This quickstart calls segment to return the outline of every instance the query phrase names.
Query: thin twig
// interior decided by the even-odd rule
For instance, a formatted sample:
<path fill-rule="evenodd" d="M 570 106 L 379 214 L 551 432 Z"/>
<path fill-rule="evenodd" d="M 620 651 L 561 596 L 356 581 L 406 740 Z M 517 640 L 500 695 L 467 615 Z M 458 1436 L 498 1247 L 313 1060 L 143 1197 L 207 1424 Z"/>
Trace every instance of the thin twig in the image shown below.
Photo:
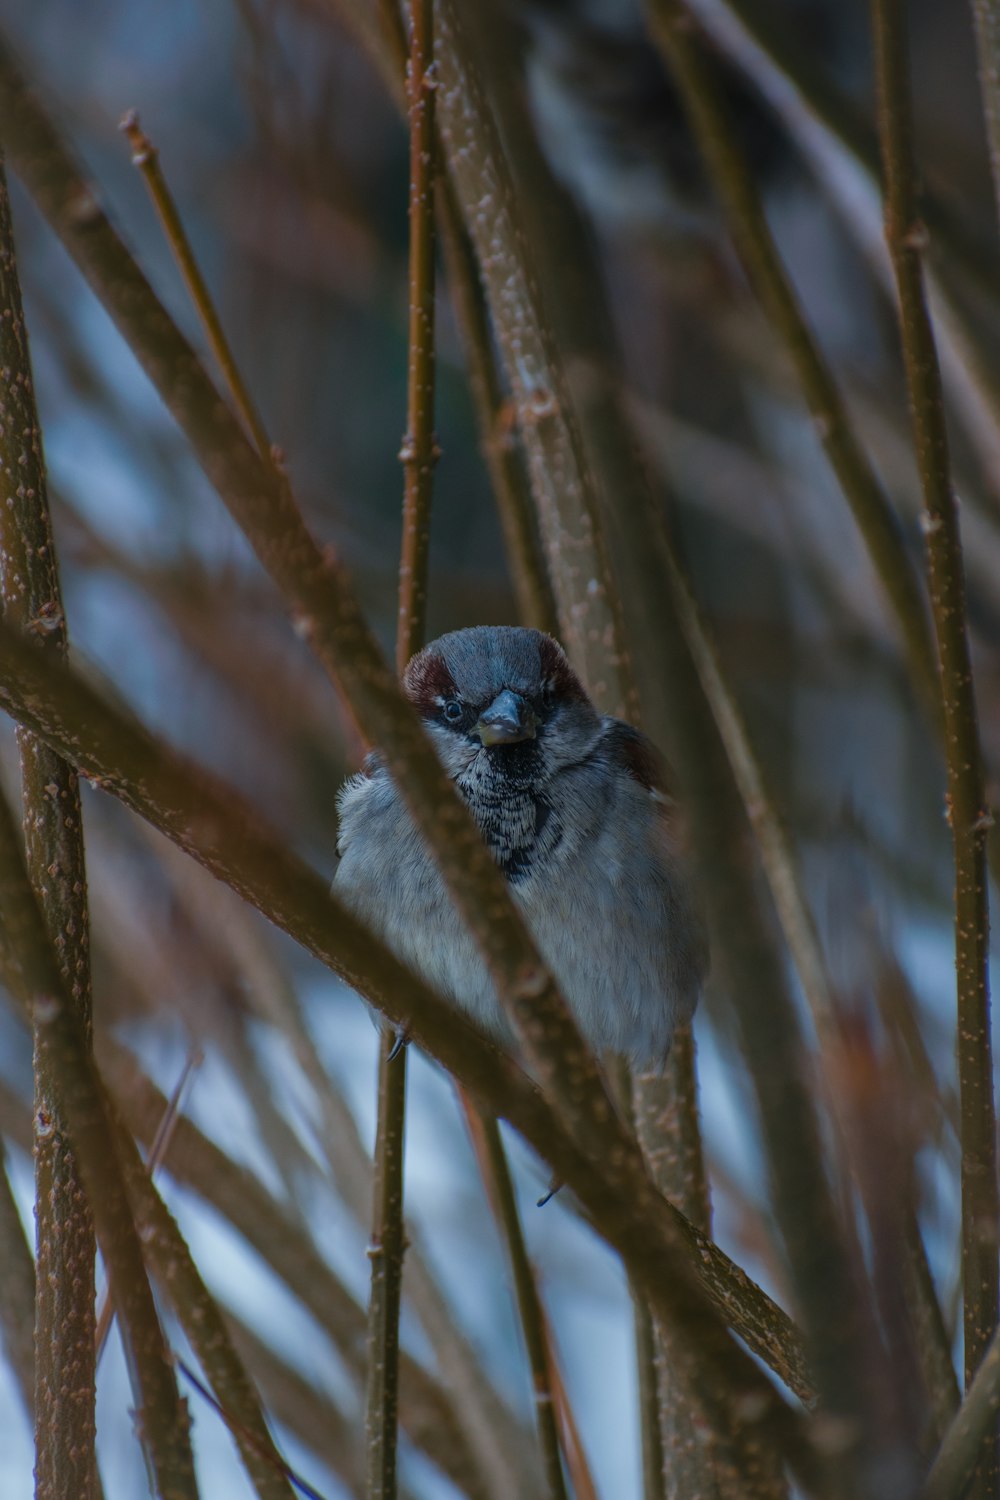
<path fill-rule="evenodd" d="M 957 1041 L 961 1120 L 965 1381 L 968 1387 L 997 1325 L 1000 1296 L 996 1247 L 1000 1209 L 996 1176 L 996 1121 L 994 1108 L 988 984 L 989 918 L 985 844 L 991 819 L 986 804 L 975 695 L 968 640 L 963 556 L 956 500 L 951 486 L 948 444 L 935 340 L 924 297 L 922 255 L 926 233 L 918 214 L 905 15 L 899 0 L 873 0 L 878 117 L 885 183 L 886 238 L 897 281 L 901 339 L 924 507 L 929 587 L 936 631 L 939 670 L 944 702 L 948 808 L 955 860 L 955 939 L 957 990 Z M 982 1482 L 992 1494 L 998 1465 L 997 1435 L 983 1449 Z"/>
<path fill-rule="evenodd" d="M 550 1500 L 566 1500 L 567 1492 L 563 1472 L 550 1372 L 555 1363 L 548 1339 L 548 1331 L 533 1269 L 528 1256 L 509 1167 L 496 1119 L 480 1114 L 463 1093 L 461 1099 L 468 1129 L 498 1228 L 507 1248 L 519 1316 L 531 1373 L 536 1422 L 544 1463 Z"/>
<path fill-rule="evenodd" d="M 434 428 L 435 361 L 435 275 L 434 226 L 436 127 L 435 121 L 434 0 L 411 0 L 407 88 L 410 158 L 409 213 L 409 299 L 407 425 L 400 456 L 405 476 L 402 555 L 400 561 L 396 666 L 401 677 L 412 655 L 425 643 L 432 480 L 437 451 Z"/>
<path fill-rule="evenodd" d="M 202 325 L 212 353 L 240 414 L 262 458 L 271 462 L 271 444 L 261 419 L 230 347 L 210 293 L 196 260 L 181 218 L 160 166 L 158 150 L 141 128 L 138 114 L 133 108 L 122 118 L 120 128 L 126 136 L 132 151 L 132 162 L 140 171 L 158 215 L 165 235 Z"/>
<path fill-rule="evenodd" d="M 64 1494 L 92 1495 L 96 1470 L 95 1446 L 94 1233 L 92 1214 L 56 1094 L 44 1025 L 34 1033 L 36 1234 L 35 1482 L 37 1500 L 56 1500 Z M 4 617 L 44 651 L 65 658 L 67 635 L 49 507 L 40 428 L 34 397 L 30 356 L 21 300 L 6 178 L 0 161 L 0 467 L 5 499 L 0 508 L 0 585 Z M 27 871 L 81 1024 L 81 1036 L 89 1045 L 91 1002 L 87 886 L 79 789 L 75 770 L 27 730 L 18 731 Z"/>
<path fill-rule="evenodd" d="M 373 1181 L 373 1229 L 368 1252 L 371 1264 L 368 1316 L 366 1410 L 367 1500 L 394 1500 L 396 1493 L 399 1357 L 399 1323 L 404 1252 L 406 1247 L 403 1211 L 407 1058 L 405 1046 L 398 1056 L 391 1058 L 396 1036 L 390 1028 L 383 1028 L 380 1039 L 378 1070 L 377 1126 Z"/>
<path fill-rule="evenodd" d="M 433 470 L 437 453 L 434 429 L 435 363 L 435 267 L 434 238 L 435 157 L 435 109 L 433 0 L 411 0 L 407 90 L 409 137 L 409 297 L 407 427 L 400 455 L 405 479 L 397 620 L 396 665 L 399 675 L 425 640 Z M 390 1030 L 383 1031 L 379 1048 L 373 1220 L 370 1249 L 371 1279 L 368 1319 L 368 1367 L 366 1412 L 367 1500 L 394 1500 L 396 1493 L 399 1324 L 405 1242 L 404 1204 L 407 1056 Z"/>

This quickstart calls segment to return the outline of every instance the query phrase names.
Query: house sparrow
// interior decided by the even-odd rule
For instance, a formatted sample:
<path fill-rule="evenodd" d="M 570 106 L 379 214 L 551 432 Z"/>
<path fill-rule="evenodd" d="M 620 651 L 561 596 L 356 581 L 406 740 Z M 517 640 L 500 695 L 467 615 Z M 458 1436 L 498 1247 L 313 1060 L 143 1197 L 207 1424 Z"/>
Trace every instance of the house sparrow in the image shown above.
<path fill-rule="evenodd" d="M 545 959 L 558 979 L 583 1033 L 594 1048 L 624 1054 L 641 1067 L 663 1065 L 676 1027 L 690 1021 L 707 966 L 706 942 L 672 834 L 669 801 L 661 789 L 657 754 L 645 737 L 622 721 L 598 715 L 558 643 L 534 629 L 479 627 L 446 634 L 412 658 L 403 677 L 404 692 L 420 713 L 440 759 L 470 808 Z M 406 961 L 506 1045 L 512 1034 L 490 977 L 386 768 L 375 753 L 339 792 L 340 831 L 334 891 Z"/>

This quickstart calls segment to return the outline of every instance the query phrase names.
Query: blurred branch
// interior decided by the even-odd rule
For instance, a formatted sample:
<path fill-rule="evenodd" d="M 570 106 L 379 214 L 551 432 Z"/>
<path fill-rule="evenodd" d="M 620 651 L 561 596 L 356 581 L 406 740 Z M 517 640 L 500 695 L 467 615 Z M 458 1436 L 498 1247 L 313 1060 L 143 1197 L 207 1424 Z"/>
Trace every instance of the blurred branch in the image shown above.
<path fill-rule="evenodd" d="M 959 1500 L 967 1494 L 970 1481 L 982 1460 L 984 1448 L 995 1441 L 997 1418 L 1000 1411 L 1000 1330 L 996 1330 L 989 1342 L 962 1403 L 943 1439 L 920 1495 L 920 1500 Z"/>
<path fill-rule="evenodd" d="M 34 1026 L 36 1239 L 35 1396 L 36 1500 L 57 1500 L 65 1494 L 93 1496 L 96 1488 L 95 1421 L 94 1228 L 92 1214 L 59 1099 L 45 1024 Z M 42 650 L 62 660 L 67 652 L 67 635 L 47 493 L 41 433 L 34 395 L 28 337 L 23 313 L 6 179 L 0 158 L 0 468 L 6 499 L 0 507 L 0 587 L 4 619 Z M 87 884 L 79 790 L 75 770 L 27 730 L 18 731 L 27 871 L 66 987 L 79 1018 L 81 1043 L 89 1045 L 91 1002 Z"/>
<path fill-rule="evenodd" d="M 861 532 L 899 626 L 913 678 L 936 720 L 940 718 L 940 690 L 935 674 L 925 603 L 918 576 L 908 553 L 897 518 L 859 442 L 831 372 L 809 328 L 775 246 L 753 181 L 729 122 L 712 70 L 683 0 L 650 0 L 651 27 L 677 84 L 693 132 L 727 215 L 728 226 L 746 273 L 776 331 L 786 346 L 820 439 Z"/>
<path fill-rule="evenodd" d="M 291 1433 L 333 1471 L 352 1497 L 361 1497 L 364 1491 L 364 1470 L 355 1423 L 347 1419 L 314 1379 L 307 1378 L 294 1369 L 249 1327 L 228 1310 L 225 1315 L 231 1338 L 245 1365 L 252 1374 L 275 1421 Z M 401 1486 L 401 1494 L 412 1500 L 411 1493 Z"/>
<path fill-rule="evenodd" d="M 989 919 L 985 844 L 992 818 L 986 805 L 974 686 L 968 643 L 963 559 L 956 502 L 951 485 L 947 435 L 934 334 L 925 303 L 921 258 L 925 233 L 918 214 L 908 73 L 909 57 L 904 11 L 897 0 L 873 0 L 878 117 L 885 180 L 886 238 L 895 273 L 899 298 L 900 332 L 924 505 L 930 595 L 935 623 L 944 704 L 948 799 L 955 863 L 955 945 L 957 980 L 957 1038 L 962 1144 L 962 1250 L 964 1293 L 965 1374 L 968 1387 L 997 1324 L 1000 1301 L 996 1235 L 1000 1224 L 988 987 Z M 983 1493 L 993 1493 L 998 1469 L 997 1434 L 983 1452 Z"/>
<path fill-rule="evenodd" d="M 128 719 L 112 712 L 72 674 L 54 668 L 0 627 L 0 704 L 76 759 L 90 777 L 146 818 L 375 1004 L 397 1026 L 403 1027 L 466 1086 L 484 1108 L 508 1119 L 580 1199 L 600 1231 L 617 1249 L 655 1307 L 693 1335 L 700 1371 L 723 1383 L 732 1377 L 761 1396 L 761 1421 L 768 1422 L 775 1413 L 774 1394 L 741 1357 L 731 1361 L 704 1300 L 705 1293 L 755 1352 L 807 1400 L 811 1390 L 791 1321 L 714 1245 L 696 1232 L 652 1187 L 629 1151 L 617 1148 L 587 1158 L 548 1103 L 512 1061 L 400 963 L 334 901 L 324 882 L 264 831 L 250 808 L 213 778 L 160 746 Z M 777 1431 L 784 1434 L 788 1420 L 778 1406 Z"/>
<path fill-rule="evenodd" d="M 182 1359 L 177 1358 L 177 1366 L 187 1381 L 218 1416 L 242 1445 L 252 1447 L 257 1440 L 239 1423 L 237 1418 L 220 1403 L 209 1388 Z M 275 1458 L 275 1464 L 278 1472 L 286 1476 L 295 1493 L 303 1495 L 308 1500 L 325 1500 L 319 1492 L 280 1458 Z"/>
<path fill-rule="evenodd" d="M 885 251 L 880 223 L 878 142 L 868 124 L 813 61 L 806 48 L 795 48 L 789 28 L 780 24 L 758 0 L 689 0 L 690 7 L 719 47 L 757 85 L 815 171 L 884 288 L 892 295 L 891 271 Z M 1000 390 L 982 330 L 966 312 L 954 289 L 973 284 L 996 304 L 1000 298 L 1000 286 L 994 253 L 951 217 L 940 198 L 928 197 L 925 217 L 942 252 L 931 274 L 931 292 L 944 362 L 956 400 L 956 409 L 978 451 L 993 489 L 1000 483 L 1000 440 L 997 435 Z M 998 512 L 995 497 L 970 491 L 970 497 L 996 523 Z"/>
<path fill-rule="evenodd" d="M 27 1013 L 47 1030 L 46 1043 L 54 1093 L 77 1155 L 114 1293 L 138 1415 L 137 1429 L 150 1465 L 152 1482 L 159 1500 L 198 1500 L 186 1407 L 177 1392 L 170 1355 L 159 1324 L 101 1090 L 84 1037 L 82 1022 L 55 962 L 41 914 L 35 902 L 20 853 L 15 827 L 6 800 L 0 797 L 0 908 L 3 912 L 4 938 L 13 959 L 13 978 Z M 82 1494 L 92 1480 L 88 1469 Z"/>

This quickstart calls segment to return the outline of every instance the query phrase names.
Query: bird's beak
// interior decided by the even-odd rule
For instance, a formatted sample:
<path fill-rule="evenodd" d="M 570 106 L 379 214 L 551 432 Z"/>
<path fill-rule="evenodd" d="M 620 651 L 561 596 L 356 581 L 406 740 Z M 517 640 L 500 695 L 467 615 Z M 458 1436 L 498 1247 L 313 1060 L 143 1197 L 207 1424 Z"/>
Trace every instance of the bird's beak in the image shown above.
<path fill-rule="evenodd" d="M 511 690 L 503 690 L 481 717 L 474 730 L 485 747 L 503 744 L 512 744 L 536 738 L 537 718 L 526 699 Z"/>

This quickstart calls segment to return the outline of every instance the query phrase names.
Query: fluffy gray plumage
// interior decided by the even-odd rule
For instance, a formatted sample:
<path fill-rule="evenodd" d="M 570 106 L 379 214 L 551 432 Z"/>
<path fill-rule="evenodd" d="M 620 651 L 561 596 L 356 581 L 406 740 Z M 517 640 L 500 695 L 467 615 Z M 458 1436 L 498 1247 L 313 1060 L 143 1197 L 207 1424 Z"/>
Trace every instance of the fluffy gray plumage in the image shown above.
<path fill-rule="evenodd" d="M 543 954 L 557 977 L 582 1029 L 595 1048 L 624 1054 L 643 1067 L 663 1064 L 676 1027 L 690 1021 L 707 965 L 705 940 L 671 830 L 668 800 L 658 785 L 656 753 L 642 735 L 619 720 L 598 716 L 557 643 L 533 629 L 481 627 L 444 635 L 412 659 L 403 687 L 419 710 L 442 762 L 474 815 Z M 334 880 L 335 893 L 382 935 L 396 953 L 507 1044 L 512 1037 L 489 976 L 386 769 L 374 757 L 339 792 L 341 861 Z"/>

